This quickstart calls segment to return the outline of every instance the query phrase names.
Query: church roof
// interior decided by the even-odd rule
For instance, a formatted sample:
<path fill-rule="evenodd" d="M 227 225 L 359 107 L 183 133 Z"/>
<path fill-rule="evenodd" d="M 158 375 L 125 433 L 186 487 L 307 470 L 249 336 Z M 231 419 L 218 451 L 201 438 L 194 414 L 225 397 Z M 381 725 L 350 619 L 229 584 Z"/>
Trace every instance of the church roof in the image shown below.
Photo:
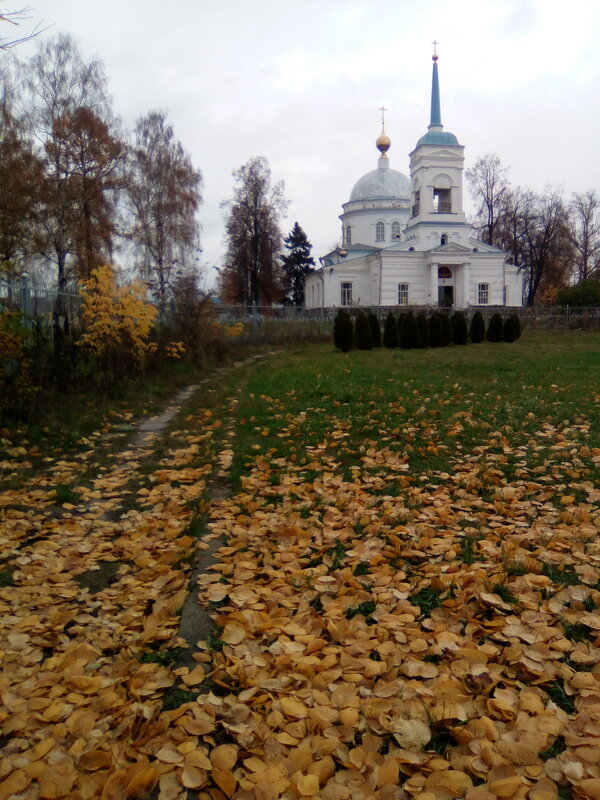
<path fill-rule="evenodd" d="M 361 200 L 400 199 L 409 199 L 411 195 L 410 182 L 407 176 L 396 170 L 381 166 L 362 176 L 353 187 L 350 197 L 350 202 Z"/>
<path fill-rule="evenodd" d="M 425 144 L 438 145 L 455 146 L 459 145 L 457 138 L 453 133 L 444 131 L 434 131 L 430 130 L 423 136 L 419 139 L 416 146 L 418 147 Z"/>
<path fill-rule="evenodd" d="M 389 167 L 389 160 L 387 153 L 391 145 L 391 140 L 385 133 L 383 122 L 383 114 L 384 108 L 382 108 L 382 131 L 376 142 L 376 146 L 381 155 L 378 161 L 378 167 L 362 176 L 353 187 L 350 197 L 350 202 L 365 200 L 391 200 L 404 199 L 409 200 L 411 196 L 410 179 L 402 173 Z"/>

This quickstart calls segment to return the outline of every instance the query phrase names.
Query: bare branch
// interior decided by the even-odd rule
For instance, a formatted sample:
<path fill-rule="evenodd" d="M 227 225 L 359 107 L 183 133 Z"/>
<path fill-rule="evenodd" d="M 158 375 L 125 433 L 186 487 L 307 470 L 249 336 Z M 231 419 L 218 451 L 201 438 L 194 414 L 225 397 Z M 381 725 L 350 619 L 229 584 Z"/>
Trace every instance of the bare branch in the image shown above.
<path fill-rule="evenodd" d="M 35 26 L 33 30 L 23 36 L 14 39 L 6 38 L 0 38 L 0 50 L 8 50 L 22 43 L 29 41 L 48 29 L 49 26 L 42 27 L 43 21 L 39 21 Z M 24 21 L 31 19 L 29 13 L 33 9 L 30 7 L 25 7 L 19 10 L 7 11 L 0 14 L 0 22 L 5 22 L 17 27 Z"/>

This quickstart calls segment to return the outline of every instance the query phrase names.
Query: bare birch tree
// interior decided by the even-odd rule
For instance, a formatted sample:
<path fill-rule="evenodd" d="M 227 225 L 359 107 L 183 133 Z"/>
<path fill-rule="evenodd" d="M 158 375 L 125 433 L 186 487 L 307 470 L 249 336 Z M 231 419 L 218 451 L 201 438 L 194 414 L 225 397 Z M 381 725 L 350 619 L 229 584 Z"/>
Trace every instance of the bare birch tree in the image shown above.
<path fill-rule="evenodd" d="M 154 288 L 161 306 L 165 303 L 168 291 L 178 269 L 185 269 L 191 251 L 198 248 L 200 228 L 195 214 L 201 202 L 202 174 L 193 165 L 191 159 L 175 136 L 172 125 L 168 124 L 164 111 L 151 111 L 137 121 L 134 133 L 134 142 L 130 149 L 128 158 L 129 168 L 128 203 L 132 218 L 131 239 L 140 256 L 144 278 Z"/>
<path fill-rule="evenodd" d="M 493 153 L 478 158 L 474 165 L 465 172 L 473 199 L 478 203 L 477 220 L 476 224 L 480 232 L 480 238 L 489 244 L 496 244 L 496 230 L 503 212 L 509 187 L 507 176 L 507 168 L 503 167 L 499 157 Z"/>
<path fill-rule="evenodd" d="M 585 280 L 597 274 L 600 269 L 600 198 L 594 189 L 583 193 L 574 193 L 569 207 L 571 219 L 571 241 L 575 251 L 576 271 L 576 276 L 579 281 Z"/>

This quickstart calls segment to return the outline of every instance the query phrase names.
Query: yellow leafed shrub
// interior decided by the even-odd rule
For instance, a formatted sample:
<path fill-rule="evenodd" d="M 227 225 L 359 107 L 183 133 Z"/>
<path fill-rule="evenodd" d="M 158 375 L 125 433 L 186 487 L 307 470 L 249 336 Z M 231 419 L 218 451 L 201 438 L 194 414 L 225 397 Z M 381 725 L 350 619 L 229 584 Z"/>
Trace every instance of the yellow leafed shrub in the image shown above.
<path fill-rule="evenodd" d="M 181 359 L 185 355 L 186 349 L 184 343 L 180 341 L 170 341 L 165 347 L 165 355 L 169 358 L 176 360 Z"/>
<path fill-rule="evenodd" d="M 146 287 L 138 281 L 121 287 L 117 285 L 114 270 L 110 265 L 104 265 L 93 271 L 89 280 L 85 281 L 82 287 L 84 332 L 79 344 L 103 359 L 111 359 L 117 356 L 123 359 L 132 361 L 135 366 L 140 366 L 144 358 L 155 350 L 156 344 L 149 340 L 157 313 L 156 309 L 146 301 Z"/>

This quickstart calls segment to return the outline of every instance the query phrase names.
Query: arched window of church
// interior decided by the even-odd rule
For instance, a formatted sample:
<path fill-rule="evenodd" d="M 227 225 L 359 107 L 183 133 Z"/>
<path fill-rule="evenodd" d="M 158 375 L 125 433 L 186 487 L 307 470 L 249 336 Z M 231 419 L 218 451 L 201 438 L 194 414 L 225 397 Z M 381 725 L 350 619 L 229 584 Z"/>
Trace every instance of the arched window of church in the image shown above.
<path fill-rule="evenodd" d="M 349 224 L 346 228 L 346 234 L 345 241 L 346 245 L 351 244 L 352 242 L 352 238 L 351 227 Z"/>
<path fill-rule="evenodd" d="M 384 223 L 380 221 L 376 225 L 376 242 L 385 241 L 385 228 Z"/>
<path fill-rule="evenodd" d="M 395 221 L 392 224 L 391 232 L 392 236 L 392 240 L 395 240 L 400 239 L 400 227 L 399 222 Z"/>
<path fill-rule="evenodd" d="M 478 304 L 485 305 L 489 304 L 489 283 L 478 283 Z"/>
<path fill-rule="evenodd" d="M 445 232 L 443 235 L 442 233 L 440 244 L 442 245 L 446 245 L 448 242 L 448 236 Z"/>

